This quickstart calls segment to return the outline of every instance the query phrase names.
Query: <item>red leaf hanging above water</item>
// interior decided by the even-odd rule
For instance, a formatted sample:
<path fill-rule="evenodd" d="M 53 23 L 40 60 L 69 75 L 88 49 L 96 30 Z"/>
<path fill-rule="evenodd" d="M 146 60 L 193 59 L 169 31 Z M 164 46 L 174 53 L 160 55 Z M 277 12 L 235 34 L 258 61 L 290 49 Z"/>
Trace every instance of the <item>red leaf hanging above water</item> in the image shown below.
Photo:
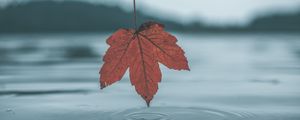
<path fill-rule="evenodd" d="M 121 79 L 128 68 L 130 76 L 131 84 L 134 85 L 137 92 L 146 102 L 148 107 L 158 89 L 158 84 L 161 80 L 162 77 L 158 62 L 159 62 L 171 69 L 180 70 L 189 70 L 188 61 L 184 55 L 184 51 L 176 44 L 177 40 L 174 36 L 164 31 L 164 25 L 154 22 L 148 22 L 141 25 L 137 31 L 130 29 L 120 29 L 107 39 L 107 42 L 110 46 L 107 51 L 103 59 L 104 63 L 100 71 L 100 81 L 101 89 L 106 87 Z"/>

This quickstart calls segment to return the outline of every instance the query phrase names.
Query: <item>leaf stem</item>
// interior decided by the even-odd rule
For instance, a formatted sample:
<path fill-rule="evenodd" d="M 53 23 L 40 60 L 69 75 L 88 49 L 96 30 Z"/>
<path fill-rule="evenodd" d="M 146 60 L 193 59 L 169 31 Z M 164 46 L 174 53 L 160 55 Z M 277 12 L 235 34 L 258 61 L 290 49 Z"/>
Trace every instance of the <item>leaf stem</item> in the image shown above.
<path fill-rule="evenodd" d="M 137 32 L 137 26 L 136 13 L 136 4 L 135 0 L 133 0 L 134 10 L 134 27 Z"/>

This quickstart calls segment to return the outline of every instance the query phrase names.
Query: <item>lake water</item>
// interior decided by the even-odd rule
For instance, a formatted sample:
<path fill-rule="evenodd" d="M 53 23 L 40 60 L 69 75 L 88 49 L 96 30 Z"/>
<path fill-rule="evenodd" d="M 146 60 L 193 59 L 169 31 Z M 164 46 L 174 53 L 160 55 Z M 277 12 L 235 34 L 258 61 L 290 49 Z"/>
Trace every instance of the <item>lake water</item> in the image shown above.
<path fill-rule="evenodd" d="M 103 90 L 99 90 L 98 71 L 102 64 L 102 56 L 107 48 L 105 40 L 110 34 L 32 34 L 10 35 L 0 35 L 0 120 L 20 120 L 24 119 L 41 120 L 135 120 L 254 120 L 300 120 L 300 35 L 294 34 L 186 34 L 174 33 L 179 40 L 178 44 L 183 47 L 188 58 L 191 71 L 174 71 L 160 65 L 163 75 L 162 82 L 159 86 L 159 90 L 152 101 L 151 107 L 147 108 L 145 102 L 135 91 L 129 82 L 128 72 L 122 80 Z"/>

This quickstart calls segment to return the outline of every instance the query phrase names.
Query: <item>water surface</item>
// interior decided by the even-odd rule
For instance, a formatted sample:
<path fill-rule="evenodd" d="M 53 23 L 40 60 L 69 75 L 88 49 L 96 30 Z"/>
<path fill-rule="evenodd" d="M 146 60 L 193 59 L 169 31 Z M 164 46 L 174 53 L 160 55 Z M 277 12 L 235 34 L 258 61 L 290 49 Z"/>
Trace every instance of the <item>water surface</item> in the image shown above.
<path fill-rule="evenodd" d="M 98 81 L 98 72 L 102 62 L 102 57 L 107 47 L 105 40 L 109 34 L 36 34 L 14 35 L 0 35 L 0 120 L 7 120 L 32 119 L 47 120 L 83 119 L 90 120 L 176 120 L 189 119 L 226 120 L 300 120 L 300 114 L 300 35 L 292 34 L 183 34 L 175 33 L 179 40 L 178 44 L 184 48 L 192 71 L 173 71 L 160 64 L 163 74 L 163 80 L 159 86 L 159 90 L 151 104 L 151 108 L 147 108 L 143 100 L 136 93 L 133 86 L 129 83 L 129 78 L 127 73 L 121 81 L 105 89 L 100 91 Z"/>

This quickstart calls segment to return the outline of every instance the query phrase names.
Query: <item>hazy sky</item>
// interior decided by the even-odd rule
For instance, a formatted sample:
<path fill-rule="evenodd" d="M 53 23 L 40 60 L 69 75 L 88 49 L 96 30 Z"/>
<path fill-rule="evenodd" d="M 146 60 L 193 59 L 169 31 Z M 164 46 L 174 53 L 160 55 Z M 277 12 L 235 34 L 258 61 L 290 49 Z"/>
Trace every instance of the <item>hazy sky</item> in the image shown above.
<path fill-rule="evenodd" d="M 174 19 L 179 20 L 182 22 L 188 22 L 192 20 L 201 20 L 207 23 L 220 24 L 233 24 L 237 23 L 240 24 L 244 24 L 252 20 L 256 15 L 262 15 L 267 12 L 272 12 L 276 13 L 281 12 L 294 12 L 300 9 L 300 0 L 136 0 L 137 4 L 137 8 L 145 13 L 152 15 L 157 15 L 158 17 Z M 95 3 L 101 3 L 111 5 L 116 5 L 121 7 L 126 10 L 132 10 L 132 0 L 76 0 L 79 1 L 87 1 Z M 23 2 L 28 0 L 0 0 L 0 5 L 4 6 L 8 3 L 11 3 L 12 1 Z M 59 1 L 64 1 L 62 0 L 56 0 Z"/>

